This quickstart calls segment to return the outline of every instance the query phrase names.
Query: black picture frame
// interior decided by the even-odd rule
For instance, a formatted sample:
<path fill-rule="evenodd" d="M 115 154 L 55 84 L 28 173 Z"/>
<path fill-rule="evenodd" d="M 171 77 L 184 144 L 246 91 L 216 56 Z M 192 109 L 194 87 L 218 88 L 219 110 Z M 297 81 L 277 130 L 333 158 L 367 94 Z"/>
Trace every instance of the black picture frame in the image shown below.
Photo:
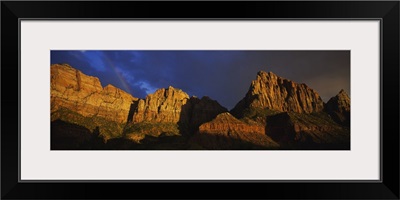
<path fill-rule="evenodd" d="M 236 199 L 262 198 L 275 199 L 399 199 L 399 13 L 400 3 L 396 1 L 304 1 L 284 1 L 280 2 L 268 1 L 241 2 L 237 1 L 229 2 L 225 1 L 217 2 L 206 1 L 200 2 L 168 2 L 164 1 L 156 2 L 152 1 L 148 2 L 122 1 L 117 2 L 95 1 L 80 2 L 76 1 L 67 2 L 37 1 L 1 1 L 1 8 L 1 120 L 1 199 L 120 199 L 124 198 L 147 199 L 180 199 L 184 198 L 193 199 L 213 198 Z M 377 19 L 381 20 L 381 124 L 382 137 L 381 142 L 382 147 L 381 168 L 382 180 L 378 182 L 359 181 L 355 182 L 238 182 L 222 181 L 218 182 L 198 181 L 172 182 L 168 181 L 142 182 L 55 182 L 51 183 L 19 182 L 19 143 L 18 139 L 20 106 L 19 78 L 19 23 L 21 18 L 28 19 L 159 19 L 164 18 L 186 20 L 201 19 L 205 20 L 222 19 L 332 19 L 340 20 L 357 19 Z M 153 188 L 154 192 L 150 193 L 146 192 L 148 188 Z"/>

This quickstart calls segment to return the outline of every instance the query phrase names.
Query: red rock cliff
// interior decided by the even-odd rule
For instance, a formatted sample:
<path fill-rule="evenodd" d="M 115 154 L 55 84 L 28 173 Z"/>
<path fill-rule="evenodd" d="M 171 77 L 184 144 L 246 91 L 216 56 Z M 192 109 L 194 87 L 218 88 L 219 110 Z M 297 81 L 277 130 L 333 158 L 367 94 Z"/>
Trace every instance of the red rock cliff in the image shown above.
<path fill-rule="evenodd" d="M 51 100 L 51 113 L 55 112 L 60 109 L 64 108 L 80 114 L 86 117 L 96 116 L 120 123 L 126 123 L 127 118 L 132 101 L 137 99 L 122 90 L 110 85 L 103 88 L 98 78 L 86 75 L 80 71 L 66 64 L 55 64 L 51 66 L 51 86 L 50 90 Z"/>
<path fill-rule="evenodd" d="M 231 112 L 238 116 L 245 108 L 267 108 L 271 110 L 301 113 L 310 113 L 322 111 L 324 107 L 323 102 L 318 93 L 304 84 L 299 84 L 287 79 L 282 78 L 271 72 L 260 71 L 257 75 L 256 79 L 252 81 L 250 88 L 246 95 L 235 107 Z"/>

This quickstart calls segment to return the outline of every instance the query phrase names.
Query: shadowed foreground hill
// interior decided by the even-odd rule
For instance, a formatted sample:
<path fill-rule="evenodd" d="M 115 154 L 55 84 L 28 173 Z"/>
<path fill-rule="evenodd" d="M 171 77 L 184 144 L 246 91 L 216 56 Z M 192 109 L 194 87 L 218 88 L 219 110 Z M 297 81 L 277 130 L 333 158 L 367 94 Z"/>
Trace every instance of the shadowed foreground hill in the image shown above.
<path fill-rule="evenodd" d="M 230 112 L 216 101 L 206 96 L 201 98 L 191 97 L 185 92 L 171 86 L 159 89 L 143 99 L 138 99 L 120 89 L 110 85 L 103 88 L 98 78 L 86 75 L 67 64 L 56 64 L 51 66 L 51 150 L 71 150 L 75 149 L 86 150 L 106 149 L 111 150 L 183 150 L 187 149 L 198 150 L 242 150 L 265 149 L 350 149 L 350 100 L 343 90 L 326 104 L 322 101 L 318 93 L 304 84 L 299 84 L 270 73 L 260 71 L 252 82 L 246 95 Z"/>
<path fill-rule="evenodd" d="M 322 113 L 304 114 L 283 112 L 282 113 L 267 117 L 267 122 L 265 128 L 265 133 L 269 135 L 272 139 L 282 145 L 282 149 L 350 149 L 350 138 L 349 129 L 345 127 L 342 127 L 334 122 L 326 113 Z"/>

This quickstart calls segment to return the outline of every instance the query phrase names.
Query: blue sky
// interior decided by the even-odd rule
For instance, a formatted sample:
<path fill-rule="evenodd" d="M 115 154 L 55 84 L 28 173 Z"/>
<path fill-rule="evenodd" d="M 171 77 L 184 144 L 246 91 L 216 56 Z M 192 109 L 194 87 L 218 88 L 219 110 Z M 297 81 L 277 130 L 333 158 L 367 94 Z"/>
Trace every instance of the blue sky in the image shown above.
<path fill-rule="evenodd" d="M 208 96 L 229 109 L 233 108 L 239 100 L 243 98 L 249 88 L 251 81 L 255 78 L 258 71 L 271 71 L 282 77 L 287 78 L 299 83 L 305 83 L 319 93 L 325 102 L 338 93 L 342 88 L 350 95 L 350 51 L 200 51 L 196 50 L 174 51 L 163 50 L 145 51 L 119 51 L 109 50 L 105 51 L 97 50 L 73 50 L 63 51 L 54 49 L 51 53 L 51 64 L 66 63 L 88 75 L 99 77 L 103 86 L 111 84 L 124 90 L 136 97 L 142 98 L 160 88 L 171 86 L 182 89 L 190 95 L 194 95 L 199 97 Z"/>

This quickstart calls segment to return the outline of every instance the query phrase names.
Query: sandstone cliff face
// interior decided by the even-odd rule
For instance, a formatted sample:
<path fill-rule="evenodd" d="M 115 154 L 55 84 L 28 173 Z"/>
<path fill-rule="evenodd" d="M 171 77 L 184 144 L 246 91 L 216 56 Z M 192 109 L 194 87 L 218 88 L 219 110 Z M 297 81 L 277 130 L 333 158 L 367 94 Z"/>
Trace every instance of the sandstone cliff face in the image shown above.
<path fill-rule="evenodd" d="M 55 112 L 61 109 L 67 109 L 86 117 L 101 117 L 108 120 L 120 123 L 126 123 L 127 118 L 132 101 L 138 100 L 129 94 L 111 85 L 107 85 L 106 87 L 102 88 L 100 81 L 97 77 L 88 76 L 66 64 L 56 64 L 51 66 L 51 113 Z"/>
<path fill-rule="evenodd" d="M 350 126 L 350 99 L 346 92 L 342 89 L 337 96 L 333 97 L 326 103 L 325 107 L 327 112 L 332 118 L 334 120 L 338 123 L 346 126 Z"/>
<path fill-rule="evenodd" d="M 310 113 L 323 111 L 324 106 L 323 102 L 318 93 L 304 84 L 298 84 L 290 80 L 282 78 L 270 72 L 259 71 L 257 75 L 256 79 L 252 81 L 250 88 L 244 99 L 239 102 L 232 111 L 238 117 L 247 108 L 260 108 L 278 111 L 286 111 L 300 113 Z"/>
<path fill-rule="evenodd" d="M 327 144 L 333 145 L 336 148 L 348 149 L 350 146 L 350 134 L 349 130 L 338 125 L 330 119 L 328 115 L 324 113 L 312 114 L 304 114 L 283 112 L 272 116 L 268 116 L 266 122 L 266 134 L 274 140 L 286 148 L 317 148 L 322 144 L 324 148 L 328 148 Z"/>
<path fill-rule="evenodd" d="M 199 128 L 199 133 L 193 138 L 197 143 L 206 148 L 213 149 L 229 149 L 254 148 L 277 148 L 279 145 L 266 135 L 264 127 L 256 123 L 251 124 L 243 122 L 237 119 L 229 113 L 225 112 L 220 114 L 213 120 L 209 122 L 202 124 Z"/>
<path fill-rule="evenodd" d="M 189 99 L 189 95 L 181 90 L 169 86 L 167 89 L 163 88 L 158 90 L 154 93 L 149 95 L 144 99 L 138 100 L 136 108 L 133 108 L 134 110 L 132 122 L 135 123 L 146 121 L 147 122 L 168 122 L 177 123 L 181 118 L 186 120 L 189 116 L 181 116 L 183 106 L 187 103 Z"/>

